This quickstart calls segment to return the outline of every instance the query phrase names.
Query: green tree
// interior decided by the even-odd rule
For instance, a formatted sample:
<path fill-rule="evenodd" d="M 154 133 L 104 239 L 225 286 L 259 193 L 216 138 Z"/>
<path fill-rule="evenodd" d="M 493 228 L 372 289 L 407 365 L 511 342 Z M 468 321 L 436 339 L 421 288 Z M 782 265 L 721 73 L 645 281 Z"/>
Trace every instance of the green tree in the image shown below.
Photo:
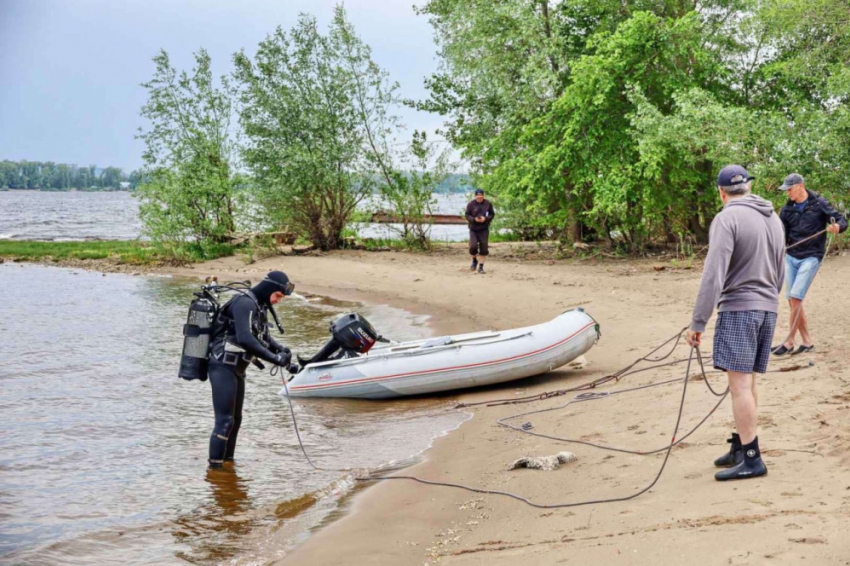
<path fill-rule="evenodd" d="M 144 183 L 144 177 L 142 171 L 138 170 L 133 170 L 128 176 L 128 181 L 130 184 L 130 189 L 135 190 L 139 184 Z"/>
<path fill-rule="evenodd" d="M 703 160 L 686 181 L 671 188 L 666 177 L 654 180 L 667 190 L 666 196 L 659 195 L 641 162 L 640 136 L 631 121 L 641 102 L 666 116 L 677 109 L 674 95 L 697 88 L 709 93 L 720 109 L 743 102 L 746 89 L 754 80 L 760 36 L 754 18 L 755 3 L 747 0 L 712 0 L 704 2 L 677 0 L 552 2 L 544 0 L 509 0 L 492 4 L 475 0 L 431 0 L 420 10 L 432 18 L 443 59 L 443 70 L 429 81 L 430 99 L 419 106 L 447 115 L 447 133 L 477 168 L 476 183 L 500 195 L 506 218 L 515 227 L 537 226 L 539 235 L 554 229 L 571 239 L 620 238 L 633 248 L 640 248 L 659 232 L 669 237 L 679 227 L 702 238 L 713 213 L 701 190 L 710 179 L 714 163 Z M 684 162 L 674 164 L 682 171 Z"/>
<path fill-rule="evenodd" d="M 850 203 L 850 109 L 850 2 L 846 0 L 769 0 L 761 3 L 758 17 L 761 27 L 768 31 L 766 43 L 770 56 L 756 69 L 760 90 L 753 104 L 781 115 L 783 126 L 769 160 L 765 160 L 765 169 L 770 171 L 770 185 L 776 186 L 787 173 L 795 171 L 805 175 L 808 185 L 836 202 Z"/>
<path fill-rule="evenodd" d="M 21 161 L 21 167 L 22 181 L 23 187 L 21 188 L 34 189 L 41 188 L 42 183 L 41 166 L 40 162 L 28 161 Z"/>
<path fill-rule="evenodd" d="M 67 190 L 73 187 L 73 182 L 74 172 L 72 166 L 65 164 L 57 165 L 56 188 L 60 190 Z"/>
<path fill-rule="evenodd" d="M 438 152 L 433 144 L 429 144 L 425 133 L 415 131 L 409 148 L 396 157 L 396 166 L 382 168 L 382 178 L 379 184 L 379 193 L 384 203 L 389 206 L 389 211 L 397 220 L 398 228 L 394 228 L 402 240 L 412 247 L 426 249 L 430 247 L 430 239 L 432 206 L 436 203 L 434 194 L 442 182 L 447 178 L 450 165 L 448 151 Z"/>
<path fill-rule="evenodd" d="M 433 193 L 448 175 L 449 151 L 437 152 L 433 144 L 429 144 L 425 133 L 414 131 L 410 145 L 402 151 L 397 151 L 396 135 L 400 127 L 398 118 L 390 112 L 400 101 L 397 96 L 398 84 L 390 81 L 388 74 L 373 61 L 370 47 L 361 40 L 340 6 L 335 12 L 331 38 L 344 67 L 353 79 L 352 99 L 364 141 L 364 155 L 384 206 L 388 206 L 390 214 L 398 219 L 398 235 L 410 246 L 424 249 L 430 247 L 431 211 L 435 201 Z"/>
<path fill-rule="evenodd" d="M 0 188 L 16 188 L 18 173 L 19 169 L 17 164 L 11 161 L 5 160 L 0 161 Z"/>
<path fill-rule="evenodd" d="M 204 49 L 195 54 L 195 66 L 190 73 L 177 71 L 171 64 L 167 53 L 163 51 L 153 58 L 156 68 L 153 78 L 143 85 L 148 91 L 148 100 L 140 112 L 149 122 L 148 130 L 140 130 L 139 138 L 144 141 L 146 148 L 144 155 L 146 182 L 138 187 L 136 194 L 140 199 L 140 215 L 146 232 L 154 241 L 173 253 L 179 254 L 188 247 L 204 252 L 209 244 L 223 243 L 235 228 L 234 211 L 239 176 L 234 172 L 234 144 L 230 133 L 231 101 L 225 79 L 223 87 L 216 87 L 210 68 L 210 57 Z"/>
<path fill-rule="evenodd" d="M 94 180 L 91 175 L 89 169 L 85 167 L 81 167 L 76 169 L 74 179 L 74 186 L 78 189 L 86 190 L 92 187 Z"/>
<path fill-rule="evenodd" d="M 372 81 L 372 76 L 364 76 L 346 60 L 345 12 L 338 6 L 328 35 L 319 32 L 315 18 L 302 14 L 294 28 L 288 32 L 279 27 L 260 44 L 253 62 L 244 52 L 236 53 L 234 78 L 239 87 L 241 121 L 247 140 L 243 154 L 245 162 L 254 175 L 256 201 L 261 208 L 263 219 L 276 228 L 289 228 L 308 238 L 314 245 L 324 250 L 340 247 L 343 230 L 358 202 L 371 192 L 375 183 L 367 156 L 367 133 L 364 127 L 363 105 L 355 99 L 364 92 L 359 86 L 360 81 Z M 380 73 L 376 67 L 369 66 L 366 73 Z"/>
<path fill-rule="evenodd" d="M 116 189 L 120 186 L 120 182 L 125 181 L 126 176 L 121 168 L 113 167 L 108 167 L 103 170 L 101 177 L 101 186 L 104 188 Z"/>
<path fill-rule="evenodd" d="M 516 156 L 501 163 L 488 181 L 507 195 L 506 203 L 523 205 L 540 219 L 564 226 L 571 217 L 580 217 L 588 232 L 569 235 L 573 238 L 612 237 L 615 232 L 633 249 L 644 245 L 654 226 L 670 226 L 671 207 L 681 204 L 691 217 L 683 221 L 702 238 L 707 232 L 706 208 L 711 204 L 699 187 L 710 186 L 711 163 L 691 176 L 688 184 L 671 186 L 671 179 L 662 178 L 656 183 L 649 182 L 637 165 L 640 159 L 639 143 L 631 123 L 639 99 L 667 114 L 674 108 L 673 93 L 703 84 L 718 72 L 716 61 L 704 48 L 700 32 L 702 23 L 694 12 L 682 18 L 661 18 L 649 12 L 639 12 L 621 24 L 613 34 L 599 34 L 591 44 L 594 53 L 582 57 L 572 64 L 572 82 L 547 113 L 524 128 Z"/>

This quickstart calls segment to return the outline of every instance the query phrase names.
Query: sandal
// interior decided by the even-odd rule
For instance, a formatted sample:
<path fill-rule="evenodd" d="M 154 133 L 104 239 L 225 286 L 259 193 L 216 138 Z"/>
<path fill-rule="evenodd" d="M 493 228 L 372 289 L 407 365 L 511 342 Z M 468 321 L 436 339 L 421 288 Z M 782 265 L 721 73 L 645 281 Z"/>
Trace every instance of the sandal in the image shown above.
<path fill-rule="evenodd" d="M 793 346 L 790 348 L 782 344 L 777 347 L 772 349 L 773 355 L 778 356 L 783 356 L 789 354 L 792 350 Z"/>
<path fill-rule="evenodd" d="M 814 350 L 814 346 L 813 344 L 809 346 L 800 345 L 798 348 L 791 352 L 791 356 L 796 355 L 804 353 L 812 352 Z"/>

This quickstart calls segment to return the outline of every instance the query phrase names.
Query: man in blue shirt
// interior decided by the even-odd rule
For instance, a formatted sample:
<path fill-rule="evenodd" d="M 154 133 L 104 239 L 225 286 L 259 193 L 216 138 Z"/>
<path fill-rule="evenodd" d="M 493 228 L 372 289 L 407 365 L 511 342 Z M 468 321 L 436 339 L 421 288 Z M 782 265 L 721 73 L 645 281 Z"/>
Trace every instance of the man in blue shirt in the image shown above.
<path fill-rule="evenodd" d="M 803 300 L 824 258 L 826 245 L 827 233 L 836 234 L 847 230 L 848 224 L 844 216 L 833 207 L 825 198 L 806 188 L 802 175 L 794 173 L 786 177 L 780 190 L 787 193 L 789 200 L 780 211 L 780 219 L 784 225 L 787 250 L 785 258 L 786 268 L 786 293 L 791 309 L 789 334 L 784 342 L 772 350 L 775 356 L 794 355 L 812 351 L 815 347 L 808 331 L 807 320 L 803 307 Z M 802 344 L 795 349 L 795 338 L 798 332 Z"/>

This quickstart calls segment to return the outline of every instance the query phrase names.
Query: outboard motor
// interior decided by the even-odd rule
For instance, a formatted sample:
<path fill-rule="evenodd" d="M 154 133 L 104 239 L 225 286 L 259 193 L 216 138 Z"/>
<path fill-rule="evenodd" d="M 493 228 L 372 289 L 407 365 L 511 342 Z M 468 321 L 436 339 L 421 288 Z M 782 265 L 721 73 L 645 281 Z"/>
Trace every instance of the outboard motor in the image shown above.
<path fill-rule="evenodd" d="M 365 318 L 355 313 L 339 316 L 330 324 L 329 329 L 332 336 L 319 352 L 309 359 L 298 358 L 302 366 L 307 364 L 336 359 L 354 357 L 368 352 L 377 341 L 385 341 Z"/>
<path fill-rule="evenodd" d="M 208 354 L 212 328 L 219 306 L 213 301 L 203 296 L 199 296 L 191 302 L 186 323 L 183 328 L 184 342 L 178 375 L 183 379 L 207 381 Z"/>

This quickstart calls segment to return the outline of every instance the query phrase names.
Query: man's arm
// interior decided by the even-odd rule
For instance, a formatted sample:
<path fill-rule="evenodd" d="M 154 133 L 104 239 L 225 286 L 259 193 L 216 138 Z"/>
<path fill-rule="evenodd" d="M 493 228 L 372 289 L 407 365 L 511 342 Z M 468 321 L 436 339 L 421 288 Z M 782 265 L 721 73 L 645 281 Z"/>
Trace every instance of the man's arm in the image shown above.
<path fill-rule="evenodd" d="M 822 197 L 821 202 L 821 209 L 828 223 L 830 222 L 829 218 L 834 218 L 839 228 L 839 232 L 845 232 L 848 228 L 848 223 L 846 218 L 829 203 L 829 201 Z"/>
<path fill-rule="evenodd" d="M 496 215 L 494 207 L 492 203 L 493 202 L 488 202 L 489 206 L 489 214 L 487 218 L 486 217 L 486 222 L 489 228 L 489 225 L 492 221 Z"/>
<path fill-rule="evenodd" d="M 784 240 L 786 246 L 790 244 L 789 229 L 787 214 L 785 214 L 785 206 L 783 205 L 780 209 L 779 214 L 779 218 L 782 224 L 784 232 Z"/>
<path fill-rule="evenodd" d="M 710 244 L 694 309 L 690 327 L 691 331 L 702 333 L 718 302 L 722 292 L 734 248 L 734 236 L 731 226 L 719 215 L 712 223 L 709 238 Z"/>
<path fill-rule="evenodd" d="M 250 354 L 270 363 L 277 363 L 277 356 L 256 339 L 251 331 L 251 321 L 253 316 L 258 316 L 255 305 L 251 299 L 245 297 L 241 297 L 233 303 L 231 310 L 231 315 L 234 321 L 237 345 L 241 347 Z"/>
<path fill-rule="evenodd" d="M 472 202 L 468 203 L 466 208 L 465 217 L 469 223 L 474 223 L 475 221 L 474 217 L 472 214 Z"/>

